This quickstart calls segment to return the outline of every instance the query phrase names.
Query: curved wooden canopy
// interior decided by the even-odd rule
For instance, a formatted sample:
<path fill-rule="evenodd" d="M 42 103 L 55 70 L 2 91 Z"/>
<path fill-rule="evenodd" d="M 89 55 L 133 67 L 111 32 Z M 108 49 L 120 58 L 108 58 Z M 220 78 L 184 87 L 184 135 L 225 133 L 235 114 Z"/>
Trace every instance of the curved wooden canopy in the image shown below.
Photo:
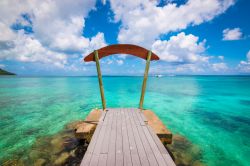
<path fill-rule="evenodd" d="M 149 50 L 146 49 L 142 47 L 136 45 L 126 44 L 114 44 L 116 45 L 111 45 L 101 48 L 96 51 L 98 51 L 98 55 L 99 59 L 100 59 L 107 56 L 114 54 L 129 54 L 146 60 Z M 95 61 L 95 57 L 94 52 L 92 52 L 84 58 L 84 61 L 87 62 L 91 61 Z M 159 57 L 155 54 L 152 51 L 151 60 L 159 60 Z"/>

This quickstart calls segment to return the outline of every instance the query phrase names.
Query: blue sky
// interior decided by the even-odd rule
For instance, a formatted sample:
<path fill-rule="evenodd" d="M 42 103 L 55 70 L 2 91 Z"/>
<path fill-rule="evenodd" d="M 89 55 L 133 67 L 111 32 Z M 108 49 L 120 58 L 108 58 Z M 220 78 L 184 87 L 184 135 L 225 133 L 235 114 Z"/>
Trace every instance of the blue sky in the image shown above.
<path fill-rule="evenodd" d="M 73 1 L 67 0 L 47 0 L 41 1 L 35 0 L 31 1 L 3 0 L 0 4 L 0 68 L 14 72 L 20 75 L 96 75 L 95 63 L 82 63 L 84 56 L 96 49 L 112 44 L 123 43 L 135 44 L 153 50 L 162 60 L 151 63 L 150 74 L 211 74 L 215 75 L 240 74 L 250 74 L 250 23 L 249 19 L 250 13 L 250 1 L 246 0 L 166 0 L 162 1 L 142 0 L 115 0 L 97 1 L 77 0 Z M 101 59 L 102 71 L 105 75 L 143 75 L 145 61 L 129 56 L 115 55 Z"/>

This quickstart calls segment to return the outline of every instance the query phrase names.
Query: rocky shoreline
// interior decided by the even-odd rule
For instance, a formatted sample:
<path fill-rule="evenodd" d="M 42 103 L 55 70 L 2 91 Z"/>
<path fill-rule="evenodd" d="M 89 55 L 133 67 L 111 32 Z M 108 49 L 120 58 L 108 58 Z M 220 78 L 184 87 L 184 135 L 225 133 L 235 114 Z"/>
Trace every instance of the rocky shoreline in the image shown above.
<path fill-rule="evenodd" d="M 2 166 L 24 166 L 28 165 L 43 166 L 57 165 L 72 166 L 78 166 L 80 163 L 87 149 L 88 145 L 87 141 L 83 140 L 76 139 L 74 133 L 75 128 L 77 124 L 81 123 L 81 121 L 76 121 L 65 126 L 65 128 L 60 132 L 54 135 L 45 137 L 38 138 L 26 155 L 21 157 L 17 159 L 11 159 L 4 162 Z M 164 145 L 168 150 L 173 158 L 177 166 L 202 166 L 205 165 L 201 162 L 202 156 L 201 150 L 199 148 L 183 137 L 179 135 L 173 135 L 173 143 L 170 145 Z"/>

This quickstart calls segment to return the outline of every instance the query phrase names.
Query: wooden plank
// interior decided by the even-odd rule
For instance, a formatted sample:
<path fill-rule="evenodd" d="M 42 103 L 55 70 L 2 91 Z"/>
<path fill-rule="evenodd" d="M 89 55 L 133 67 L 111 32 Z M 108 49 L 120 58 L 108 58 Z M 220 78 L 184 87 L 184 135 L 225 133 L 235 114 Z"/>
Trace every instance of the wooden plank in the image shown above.
<path fill-rule="evenodd" d="M 142 126 L 144 133 L 154 154 L 159 166 L 166 166 L 165 160 L 164 159 L 157 146 L 148 130 L 147 126 Z"/>
<path fill-rule="evenodd" d="M 141 117 L 137 118 L 139 123 L 141 124 L 139 125 L 146 125 L 147 123 L 148 122 L 144 119 L 145 117 L 144 118 L 140 115 L 143 115 L 142 111 L 139 109 L 134 109 L 137 111 L 134 111 L 134 112 Z"/>
<path fill-rule="evenodd" d="M 115 166 L 115 156 L 116 152 L 115 151 L 116 135 L 116 118 L 117 110 L 113 109 L 112 110 L 113 117 L 112 122 L 111 131 L 109 140 L 108 153 L 107 165 L 110 166 Z"/>
<path fill-rule="evenodd" d="M 109 120 L 106 127 L 106 135 L 105 135 L 102 148 L 101 153 L 106 153 L 107 155 L 108 151 L 108 150 L 110 139 L 111 130 L 113 121 L 113 111 L 115 110 L 111 109 L 108 109 L 107 113 L 106 111 L 106 115 L 109 119 Z"/>
<path fill-rule="evenodd" d="M 126 124 L 128 120 L 128 118 L 125 113 L 126 110 L 125 109 L 121 109 L 122 121 L 122 134 L 123 140 L 122 138 L 123 144 L 123 156 L 124 154 L 123 158 L 124 158 L 123 164 L 126 166 L 132 166 L 131 154 L 130 149 L 128 134 L 127 130 L 127 126 Z"/>
<path fill-rule="evenodd" d="M 101 150 L 103 143 L 104 138 L 106 131 L 107 122 L 109 121 L 109 117 L 106 117 L 105 119 L 105 121 L 104 121 L 100 124 L 97 125 L 102 125 L 102 127 L 99 134 L 95 147 L 95 149 L 94 149 L 92 157 L 91 156 L 90 166 L 97 166 L 98 164 L 98 162 Z M 105 116 L 106 115 L 103 116 L 101 117 L 105 117 Z M 105 114 L 105 112 L 103 113 Z M 102 119 L 104 118 L 100 118 Z"/>
<path fill-rule="evenodd" d="M 98 162 L 98 166 L 106 166 L 107 164 L 107 154 L 100 154 L 99 161 Z"/>
<path fill-rule="evenodd" d="M 141 126 L 136 126 L 138 130 L 138 132 L 139 134 L 143 145 L 147 156 L 148 158 L 149 164 L 152 166 L 158 166 L 158 164 L 155 157 L 150 145 L 149 144 L 148 140 L 147 139 Z M 134 114 L 137 115 L 138 119 L 141 118 L 139 114 L 138 113 Z"/>
<path fill-rule="evenodd" d="M 87 150 L 81 163 L 81 166 L 84 166 L 89 165 L 89 164 L 91 160 L 92 155 L 97 141 L 97 139 L 99 135 L 102 125 L 101 126 L 102 122 L 103 121 L 100 121 L 94 133 L 90 143 Z M 105 116 L 105 112 L 104 114 L 103 112 L 101 118 L 103 118 Z"/>
<path fill-rule="evenodd" d="M 171 157 L 170 156 L 168 152 L 164 146 L 161 142 L 160 140 L 153 131 L 151 127 L 149 126 L 147 126 L 151 135 L 155 142 L 159 150 L 163 156 L 163 157 L 165 161 L 168 166 L 175 166 L 175 164 Z"/>
<path fill-rule="evenodd" d="M 144 116 L 143 111 L 139 111 L 137 112 L 140 116 L 141 121 L 142 121 L 146 124 L 148 124 L 148 119 Z"/>
<path fill-rule="evenodd" d="M 129 113 L 130 109 L 126 109 L 125 114 L 127 120 L 126 121 L 128 134 L 129 140 L 130 149 L 131 155 L 133 166 L 139 166 L 141 165 L 137 149 L 136 144 L 135 142 L 132 128 L 134 126 L 132 126 L 129 118 L 132 118 L 129 115 Z"/>
<path fill-rule="evenodd" d="M 122 122 L 121 109 L 117 109 L 117 114 L 116 119 L 117 117 L 116 122 L 117 120 L 116 127 L 116 147 L 115 145 L 116 151 L 116 157 L 115 155 L 116 161 L 116 166 L 123 166 L 123 144 L 122 146 L 123 141 L 121 140 L 123 140 L 122 135 Z"/>
<path fill-rule="evenodd" d="M 88 148 L 86 153 L 81 163 L 81 166 L 124 166 L 145 166 L 149 165 L 154 166 L 175 166 L 175 164 L 167 151 L 164 146 L 151 127 L 145 124 L 145 121 L 143 121 L 143 114 L 141 114 L 139 109 L 131 109 L 109 109 L 109 111 L 103 113 L 98 124 Z"/>
<path fill-rule="evenodd" d="M 129 111 L 131 124 L 132 126 L 132 130 L 134 135 L 135 141 L 137 148 L 139 156 L 141 163 L 141 165 L 145 166 L 149 165 L 149 160 L 148 162 L 147 156 L 145 152 L 145 150 L 141 141 L 140 136 L 138 133 L 137 127 L 141 127 L 140 125 L 136 125 L 136 123 L 140 124 L 138 119 L 134 117 L 136 109 L 132 109 Z"/>

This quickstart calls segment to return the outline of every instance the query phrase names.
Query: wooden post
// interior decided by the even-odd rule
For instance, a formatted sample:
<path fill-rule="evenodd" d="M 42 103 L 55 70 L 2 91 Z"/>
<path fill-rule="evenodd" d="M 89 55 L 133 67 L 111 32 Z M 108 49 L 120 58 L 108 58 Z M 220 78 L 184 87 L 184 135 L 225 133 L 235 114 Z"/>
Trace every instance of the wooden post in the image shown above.
<path fill-rule="evenodd" d="M 144 78 L 142 88 L 139 107 L 141 109 L 143 109 L 144 95 L 145 95 L 146 83 L 147 81 L 149 68 L 151 57 L 152 52 L 150 50 L 148 53 L 146 64 L 144 75 Z"/>
<path fill-rule="evenodd" d="M 99 84 L 100 91 L 101 95 L 103 110 L 107 109 L 106 108 L 106 103 L 104 94 L 103 85 L 101 72 L 100 67 L 99 59 L 98 55 L 98 51 L 95 50 L 94 52 L 95 56 L 96 67 L 97 69 Z"/>

